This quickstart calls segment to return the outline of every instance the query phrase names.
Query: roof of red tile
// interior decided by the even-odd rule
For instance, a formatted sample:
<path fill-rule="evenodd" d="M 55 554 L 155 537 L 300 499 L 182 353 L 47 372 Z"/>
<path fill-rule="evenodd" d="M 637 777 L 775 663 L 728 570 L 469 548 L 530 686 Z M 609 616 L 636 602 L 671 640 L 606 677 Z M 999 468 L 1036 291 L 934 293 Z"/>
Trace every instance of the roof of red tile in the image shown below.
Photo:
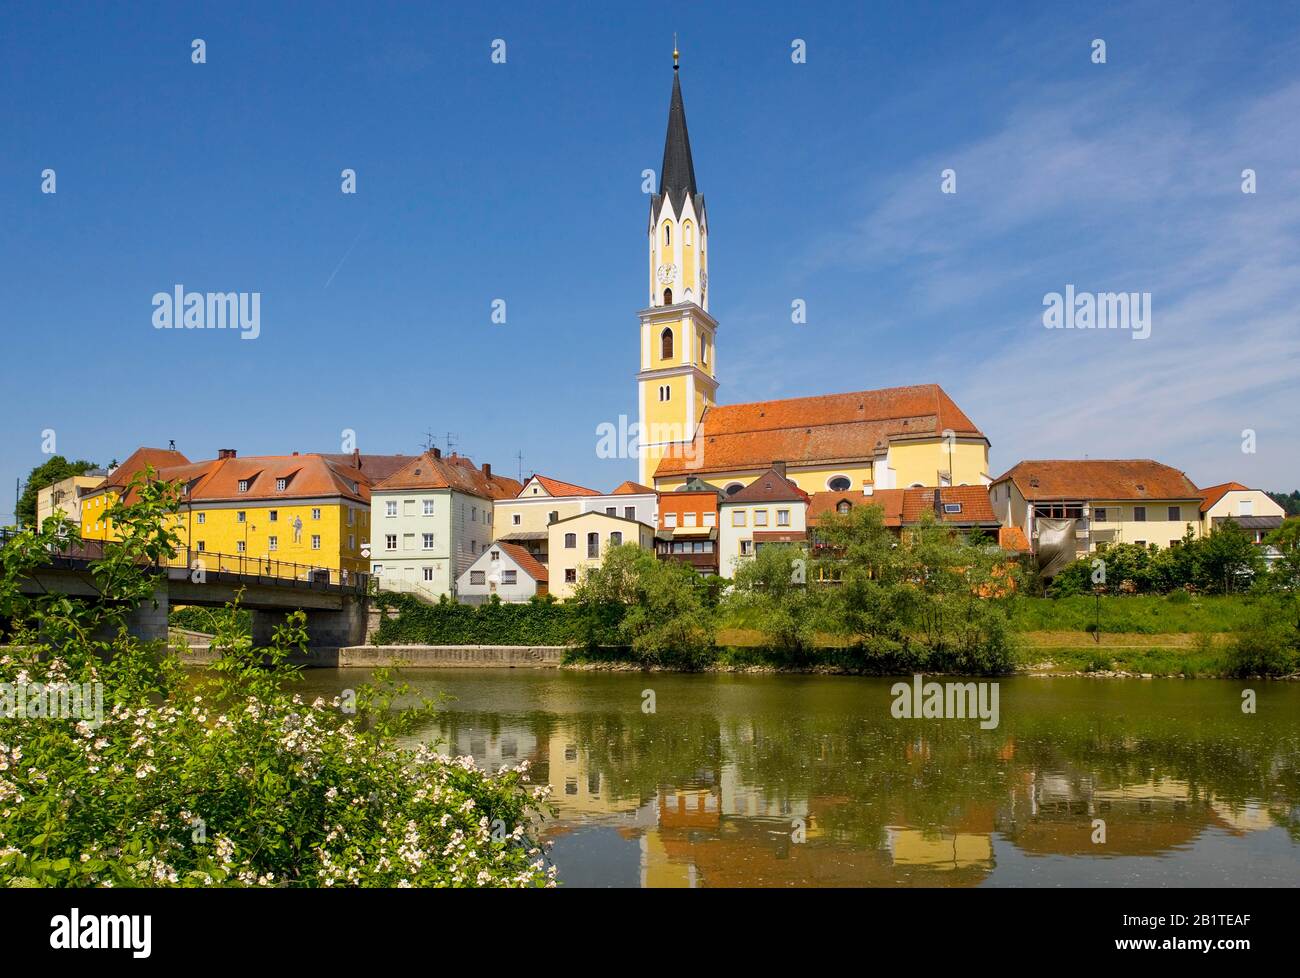
<path fill-rule="evenodd" d="M 550 478 L 539 474 L 533 474 L 520 488 L 520 493 L 526 484 L 534 479 L 540 483 L 549 495 L 558 497 L 567 496 L 597 496 L 602 494 L 596 490 Z"/>
<path fill-rule="evenodd" d="M 427 452 L 410 459 L 392 475 L 374 485 L 374 492 L 409 489 L 449 489 L 487 499 L 508 499 L 516 497 L 522 488 L 518 481 L 495 473 L 489 474 L 474 464 L 471 459 L 459 455 L 437 456 Z"/>
<path fill-rule="evenodd" d="M 509 554 L 516 564 L 537 582 L 548 582 L 548 569 L 520 544 L 502 541 L 496 541 L 492 546 L 497 546 Z"/>
<path fill-rule="evenodd" d="M 940 503 L 961 503 L 961 513 L 935 512 L 934 488 L 877 489 L 871 495 L 849 492 L 819 492 L 813 494 L 808 514 L 808 521 L 814 524 L 827 513 L 837 511 L 841 502 L 848 502 L 850 506 L 879 506 L 884 512 L 884 526 L 895 527 L 919 524 L 924 513 L 929 512 L 940 522 L 953 525 L 993 525 L 999 522 L 993 510 L 987 489 L 982 486 L 957 486 L 939 488 Z"/>
<path fill-rule="evenodd" d="M 172 466 L 190 464 L 190 460 L 181 453 L 176 450 L 141 447 L 136 450 L 114 469 L 94 491 L 121 488 L 127 485 L 135 475 L 150 466 L 157 470 Z"/>
<path fill-rule="evenodd" d="M 732 503 L 777 502 L 809 502 L 809 494 L 772 468 L 766 471 L 748 485 L 722 500 L 723 504 Z"/>
<path fill-rule="evenodd" d="M 1028 460 L 1020 462 L 993 482 L 997 483 L 1010 479 L 1027 500 L 1065 499 L 1077 500 L 1178 499 L 1200 498 L 1199 491 L 1183 472 L 1150 459 L 1106 460 Z"/>
<path fill-rule="evenodd" d="M 648 494 L 654 494 L 655 490 L 630 480 L 620 483 L 620 485 L 611 491 L 611 495 Z"/>
<path fill-rule="evenodd" d="M 703 416 L 691 452 L 672 452 L 661 458 L 655 477 L 675 476 L 694 471 L 724 471 L 766 467 L 776 460 L 795 465 L 818 463 L 830 464 L 870 458 L 884 451 L 890 440 L 939 436 L 948 429 L 960 436 L 984 438 L 983 434 L 937 384 L 710 407 Z"/>
<path fill-rule="evenodd" d="M 331 462 L 359 470 L 372 485 L 377 482 L 389 477 L 409 462 L 414 456 L 403 454 L 365 454 L 355 451 L 349 454 L 339 454 L 321 453 L 323 457 Z"/>
<path fill-rule="evenodd" d="M 337 496 L 364 503 L 369 503 L 370 491 L 366 480 L 358 470 L 333 463 L 320 454 L 233 457 L 216 459 L 195 465 L 178 467 L 160 471 L 161 479 L 186 481 L 189 485 L 188 500 L 192 503 L 200 501 L 289 499 Z M 284 490 L 277 490 L 277 481 L 286 480 Z M 247 490 L 240 492 L 239 484 L 247 481 Z"/>
<path fill-rule="evenodd" d="M 998 544 L 1001 550 L 1019 553 L 1028 553 L 1032 548 L 1022 528 L 1014 526 L 1002 526 L 998 532 Z"/>
<path fill-rule="evenodd" d="M 1231 491 L 1249 491 L 1249 487 L 1236 482 L 1230 482 L 1201 489 L 1198 492 L 1202 499 L 1200 510 L 1205 512 L 1212 508 L 1226 494 Z"/>

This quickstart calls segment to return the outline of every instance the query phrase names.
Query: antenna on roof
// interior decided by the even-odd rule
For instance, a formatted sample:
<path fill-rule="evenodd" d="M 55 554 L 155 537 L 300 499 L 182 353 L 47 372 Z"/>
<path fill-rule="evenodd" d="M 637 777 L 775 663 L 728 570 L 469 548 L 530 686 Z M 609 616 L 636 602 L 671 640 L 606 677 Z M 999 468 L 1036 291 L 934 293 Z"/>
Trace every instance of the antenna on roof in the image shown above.
<path fill-rule="evenodd" d="M 436 446 L 436 439 L 431 431 L 426 431 L 423 442 L 421 446 L 424 452 L 429 452 Z"/>
<path fill-rule="evenodd" d="M 176 451 L 176 444 L 173 438 L 169 442 L 169 451 Z"/>
<path fill-rule="evenodd" d="M 456 433 L 448 432 L 446 434 L 446 450 L 448 454 L 452 454 L 454 450 L 459 444 L 459 437 Z"/>
<path fill-rule="evenodd" d="M 518 480 L 522 485 L 523 481 L 522 475 L 523 471 L 523 455 L 522 450 L 518 450 L 515 455 L 518 465 Z"/>

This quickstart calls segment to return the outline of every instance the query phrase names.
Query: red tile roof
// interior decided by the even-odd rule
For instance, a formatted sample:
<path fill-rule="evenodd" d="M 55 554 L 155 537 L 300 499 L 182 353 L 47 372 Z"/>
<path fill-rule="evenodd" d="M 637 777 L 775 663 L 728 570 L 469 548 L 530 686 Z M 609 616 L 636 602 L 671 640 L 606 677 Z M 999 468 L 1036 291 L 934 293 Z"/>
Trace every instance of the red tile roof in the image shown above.
<path fill-rule="evenodd" d="M 403 454 L 363 454 L 358 451 L 348 454 L 339 454 L 321 453 L 323 457 L 331 462 L 361 471 L 372 485 L 390 476 L 412 460 L 412 456 Z"/>
<path fill-rule="evenodd" d="M 878 506 L 884 511 L 884 525 L 888 527 L 898 527 L 902 525 L 902 515 L 905 489 L 876 489 L 872 495 L 852 492 L 835 492 L 825 491 L 812 494 L 810 507 L 808 513 L 808 520 L 812 525 L 828 513 L 838 511 L 839 504 L 846 501 L 852 506 Z"/>
<path fill-rule="evenodd" d="M 622 483 L 611 492 L 611 495 L 646 494 L 654 494 L 655 490 L 635 482 L 629 480 Z"/>
<path fill-rule="evenodd" d="M 466 457 L 457 455 L 439 456 L 427 452 L 411 459 L 389 477 L 375 484 L 375 492 L 410 489 L 449 489 L 487 499 L 511 499 L 516 497 L 522 488 L 517 480 L 484 471 Z"/>
<path fill-rule="evenodd" d="M 839 504 L 845 500 L 852 506 L 879 506 L 884 512 L 884 526 L 895 527 L 919 524 L 924 513 L 929 512 L 940 522 L 955 525 L 994 525 L 999 522 L 993 510 L 987 489 L 982 486 L 959 486 L 939 488 L 941 503 L 961 503 L 962 513 L 935 512 L 934 488 L 878 489 L 871 495 L 848 492 L 821 492 L 813 494 L 808 516 L 809 522 L 814 524 L 827 513 L 837 511 Z"/>
<path fill-rule="evenodd" d="M 369 486 L 364 476 L 357 470 L 333 463 L 321 455 L 304 455 L 235 457 L 217 459 L 195 465 L 183 466 L 160 471 L 160 477 L 167 480 L 183 480 L 189 484 L 188 502 L 288 499 L 337 496 L 368 504 L 370 496 Z M 286 479 L 285 490 L 276 490 L 277 482 Z M 247 491 L 239 492 L 240 481 L 247 481 Z"/>
<path fill-rule="evenodd" d="M 549 495 L 558 497 L 569 496 L 597 496 L 602 494 L 596 490 L 564 482 L 535 473 L 529 480 L 525 480 L 524 485 L 535 479 L 540 483 Z"/>
<path fill-rule="evenodd" d="M 666 454 L 655 471 L 656 478 L 686 474 L 693 471 L 717 472 L 765 467 L 780 459 L 791 465 L 834 464 L 871 458 L 883 452 L 891 440 L 940 436 L 947 429 L 962 437 L 985 438 L 982 433 L 937 384 L 922 385 L 707 408 L 702 418 L 692 451 Z"/>
<path fill-rule="evenodd" d="M 189 459 L 176 450 L 141 447 L 136 450 L 114 469 L 93 492 L 109 489 L 119 489 L 125 487 L 135 475 L 150 466 L 157 470 L 172 466 L 190 464 Z"/>
<path fill-rule="evenodd" d="M 775 502 L 808 502 L 810 498 L 808 494 L 773 468 L 765 472 L 748 485 L 722 500 L 723 504 L 732 503 Z"/>
<path fill-rule="evenodd" d="M 548 582 L 548 569 L 523 547 L 519 544 L 501 541 L 497 541 L 491 545 L 499 547 L 509 555 L 522 569 L 537 582 Z"/>
<path fill-rule="evenodd" d="M 1230 482 L 1198 490 L 1202 500 L 1200 511 L 1205 512 L 1212 508 L 1225 495 L 1231 491 L 1248 491 L 1249 487 L 1236 482 Z"/>
<path fill-rule="evenodd" d="M 1028 460 L 1020 462 L 993 482 L 997 483 L 1010 479 L 1027 500 L 1067 499 L 1072 500 L 1126 500 L 1199 499 L 1199 492 L 1182 471 L 1149 459 L 1103 460 Z"/>

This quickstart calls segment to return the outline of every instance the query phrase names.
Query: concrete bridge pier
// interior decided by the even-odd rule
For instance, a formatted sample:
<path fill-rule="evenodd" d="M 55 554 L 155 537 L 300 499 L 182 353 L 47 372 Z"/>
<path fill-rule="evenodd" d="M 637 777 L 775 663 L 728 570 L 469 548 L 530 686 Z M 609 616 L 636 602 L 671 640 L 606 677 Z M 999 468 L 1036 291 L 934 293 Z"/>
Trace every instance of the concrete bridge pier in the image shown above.
<path fill-rule="evenodd" d="M 366 638 L 368 615 L 365 599 L 352 595 L 343 595 L 341 609 L 303 609 L 307 616 L 306 625 L 309 647 L 313 649 L 326 648 L 338 648 L 364 644 Z M 274 629 L 285 623 L 287 611 L 253 609 L 252 614 L 252 636 L 254 647 L 270 646 Z"/>

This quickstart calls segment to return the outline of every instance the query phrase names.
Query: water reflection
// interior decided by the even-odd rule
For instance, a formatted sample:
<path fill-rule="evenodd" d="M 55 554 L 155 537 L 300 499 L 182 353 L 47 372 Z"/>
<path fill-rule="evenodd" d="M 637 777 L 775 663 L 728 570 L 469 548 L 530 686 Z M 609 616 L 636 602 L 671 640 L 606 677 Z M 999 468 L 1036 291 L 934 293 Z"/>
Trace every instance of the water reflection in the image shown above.
<path fill-rule="evenodd" d="M 407 675 L 408 682 L 456 697 L 432 728 L 420 734 L 492 768 L 529 758 L 536 780 L 552 783 L 558 815 L 547 831 L 562 880 L 575 885 L 703 886 L 825 886 L 1120 885 L 1294 885 L 1300 881 L 1300 686 L 1276 683 L 1259 690 L 1259 713 L 1240 713 L 1240 684 L 1221 682 L 1121 682 L 1017 679 L 1003 682 L 1001 725 L 986 732 L 974 721 L 896 720 L 889 717 L 889 682 L 848 678 L 653 676 L 441 670 Z M 333 691 L 360 681 L 356 673 L 310 673 L 312 687 Z M 654 686 L 659 713 L 642 714 L 640 690 Z"/>

